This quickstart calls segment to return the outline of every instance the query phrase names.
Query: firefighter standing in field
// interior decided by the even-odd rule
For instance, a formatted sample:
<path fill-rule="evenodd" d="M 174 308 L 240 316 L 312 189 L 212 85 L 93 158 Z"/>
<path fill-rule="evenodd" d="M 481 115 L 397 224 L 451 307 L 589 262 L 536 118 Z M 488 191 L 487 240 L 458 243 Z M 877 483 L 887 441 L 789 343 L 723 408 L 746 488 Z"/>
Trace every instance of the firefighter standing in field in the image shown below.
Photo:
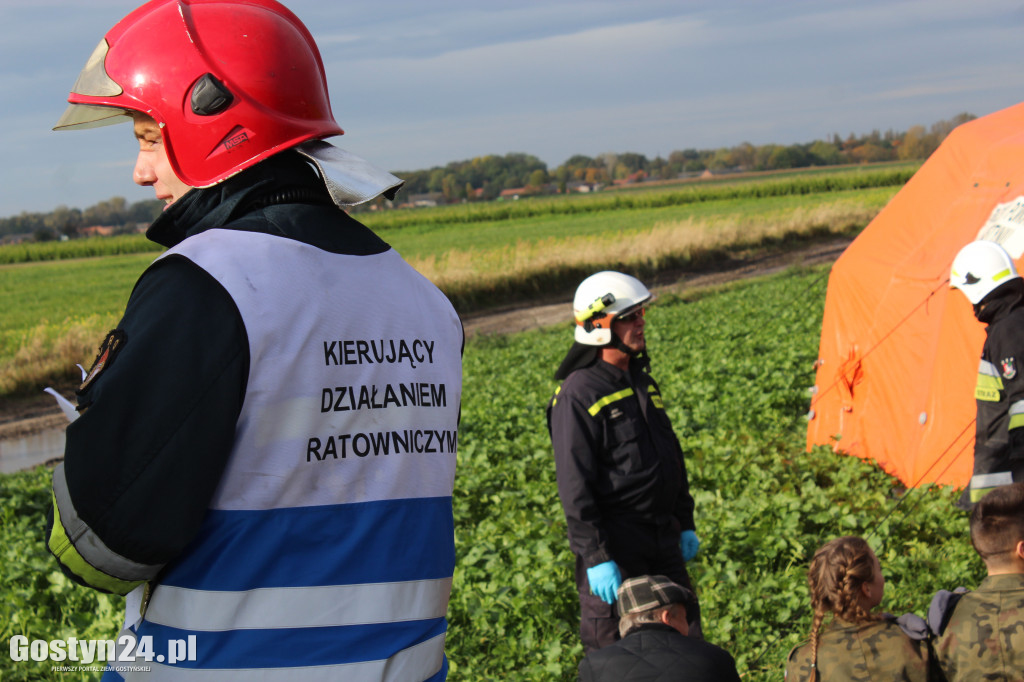
<path fill-rule="evenodd" d="M 587 652 L 618 640 L 617 589 L 625 578 L 651 574 L 663 575 L 692 590 L 685 563 L 695 557 L 699 547 L 682 450 L 666 415 L 660 390 L 649 372 L 645 335 L 645 307 L 653 297 L 637 278 L 608 270 L 591 275 L 579 285 L 574 298 L 575 342 L 554 377 L 564 381 L 548 405 L 548 424 L 554 452 L 559 493 L 566 517 L 570 546 L 576 559 L 575 576 L 581 607 L 580 634 Z M 688 613 L 691 636 L 700 636 L 699 607 Z"/>
<path fill-rule="evenodd" d="M 1024 343 L 1024 281 L 1018 273 L 1011 257 L 998 243 L 979 239 L 962 247 L 951 267 L 950 286 L 960 290 L 972 304 L 976 318 L 987 326 L 975 391 L 977 409 L 973 475 L 969 486 L 957 505 L 967 509 L 995 487 L 1024 480 Z"/>
<path fill-rule="evenodd" d="M 118 328 L 110 333 L 78 394 L 79 417 L 68 427 L 64 462 L 53 473 L 54 511 L 47 544 L 65 573 L 80 584 L 129 597 L 125 624 L 137 634 L 136 665 L 127 675 L 165 679 L 362 680 L 444 680 L 446 616 L 455 558 L 452 501 L 461 382 L 462 324 L 444 295 L 342 208 L 396 192 L 402 181 L 322 140 L 342 133 L 332 115 L 321 56 L 310 34 L 296 16 L 274 0 L 154 0 L 132 12 L 105 35 L 74 85 L 58 129 L 130 122 L 139 144 L 133 178 L 167 204 L 146 235 L 169 250 L 140 276 Z"/>

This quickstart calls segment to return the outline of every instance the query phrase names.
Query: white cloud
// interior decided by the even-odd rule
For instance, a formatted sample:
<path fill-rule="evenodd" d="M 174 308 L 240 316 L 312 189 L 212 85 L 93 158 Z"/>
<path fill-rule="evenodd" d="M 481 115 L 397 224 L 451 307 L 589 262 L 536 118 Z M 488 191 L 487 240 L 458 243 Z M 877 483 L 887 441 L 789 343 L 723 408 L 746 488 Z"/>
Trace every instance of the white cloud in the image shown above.
<path fill-rule="evenodd" d="M 420 169 L 489 153 L 526 152 L 554 166 L 574 154 L 633 151 L 653 156 L 677 149 L 807 141 L 829 135 L 930 124 L 964 111 L 981 115 L 1020 101 L 1022 89 L 1020 32 L 1024 8 L 1017 0 L 966 3 L 961 0 L 753 0 L 741 2 L 722 0 L 487 0 L 351 0 L 343 4 L 310 0 L 284 0 L 315 34 L 324 55 L 336 117 L 348 133 L 340 144 L 390 169 Z M 101 35 L 142 0 L 0 0 L 0 145 L 6 162 L 0 177 L 0 216 L 62 204 L 85 206 L 114 195 L 148 198 L 151 191 L 131 186 L 132 141 L 128 132 L 116 128 L 61 134 L 48 131 L 62 110 L 68 87 Z"/>

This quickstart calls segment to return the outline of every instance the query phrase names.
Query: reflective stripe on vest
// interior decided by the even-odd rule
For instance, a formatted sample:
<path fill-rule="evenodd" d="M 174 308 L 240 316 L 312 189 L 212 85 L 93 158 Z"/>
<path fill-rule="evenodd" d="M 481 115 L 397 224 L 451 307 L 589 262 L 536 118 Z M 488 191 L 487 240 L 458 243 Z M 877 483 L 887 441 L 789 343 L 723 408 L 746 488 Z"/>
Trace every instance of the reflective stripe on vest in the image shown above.
<path fill-rule="evenodd" d="M 281 657 L 280 666 L 257 669 L 241 666 L 236 668 L 224 667 L 213 669 L 196 668 L 187 661 L 181 661 L 172 666 L 156 661 L 137 660 L 133 663 L 119 663 L 120 666 L 149 667 L 150 673 L 123 673 L 125 680 L 135 680 L 141 675 L 144 679 L 171 682 L 235 682 L 239 680 L 261 682 L 329 682 L 370 679 L 385 682 L 405 682 L 411 680 L 423 680 L 427 682 L 439 682 L 446 678 L 447 666 L 444 656 L 444 634 L 436 635 L 403 650 L 385 659 L 296 667 L 290 666 L 290 657 L 332 642 L 328 639 L 334 635 L 333 629 L 318 628 L 299 631 L 307 638 L 303 641 L 275 640 L 263 643 L 265 650 L 275 652 Z M 104 675 L 104 679 L 119 677 L 109 672 Z"/>

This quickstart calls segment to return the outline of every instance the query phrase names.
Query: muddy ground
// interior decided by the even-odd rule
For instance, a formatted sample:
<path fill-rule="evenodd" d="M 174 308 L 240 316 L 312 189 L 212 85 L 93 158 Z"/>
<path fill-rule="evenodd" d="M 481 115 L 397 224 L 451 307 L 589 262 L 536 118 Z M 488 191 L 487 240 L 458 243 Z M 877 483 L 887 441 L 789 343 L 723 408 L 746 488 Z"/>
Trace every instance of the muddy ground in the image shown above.
<path fill-rule="evenodd" d="M 650 285 L 655 294 L 678 293 L 691 289 L 712 287 L 736 280 L 774 273 L 796 265 L 812 265 L 834 261 L 851 242 L 849 238 L 839 238 L 786 251 L 738 256 L 711 264 L 699 272 L 682 271 L 662 273 Z M 493 311 L 463 315 L 467 336 L 510 333 L 559 324 L 568 324 L 571 318 L 571 294 L 563 299 Z M 62 425 L 66 421 L 53 399 L 40 391 L 39 397 L 16 399 L 0 399 L 0 440 L 21 437 Z M 57 386 L 67 396 L 72 398 L 74 386 Z"/>

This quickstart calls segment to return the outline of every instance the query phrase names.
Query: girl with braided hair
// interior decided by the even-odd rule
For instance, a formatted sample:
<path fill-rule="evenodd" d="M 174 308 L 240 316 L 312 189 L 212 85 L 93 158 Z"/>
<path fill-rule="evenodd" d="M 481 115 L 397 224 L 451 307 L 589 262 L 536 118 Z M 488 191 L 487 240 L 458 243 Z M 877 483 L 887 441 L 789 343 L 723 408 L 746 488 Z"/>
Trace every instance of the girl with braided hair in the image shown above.
<path fill-rule="evenodd" d="M 829 541 L 817 551 L 812 559 L 808 573 L 813 619 L 809 641 L 796 647 L 788 657 L 786 676 L 787 682 L 828 682 L 929 681 L 930 656 L 925 622 L 912 613 L 898 618 L 873 611 L 883 599 L 885 581 L 877 557 L 863 538 L 847 536 Z M 823 624 L 829 614 L 833 616 L 823 629 Z"/>

